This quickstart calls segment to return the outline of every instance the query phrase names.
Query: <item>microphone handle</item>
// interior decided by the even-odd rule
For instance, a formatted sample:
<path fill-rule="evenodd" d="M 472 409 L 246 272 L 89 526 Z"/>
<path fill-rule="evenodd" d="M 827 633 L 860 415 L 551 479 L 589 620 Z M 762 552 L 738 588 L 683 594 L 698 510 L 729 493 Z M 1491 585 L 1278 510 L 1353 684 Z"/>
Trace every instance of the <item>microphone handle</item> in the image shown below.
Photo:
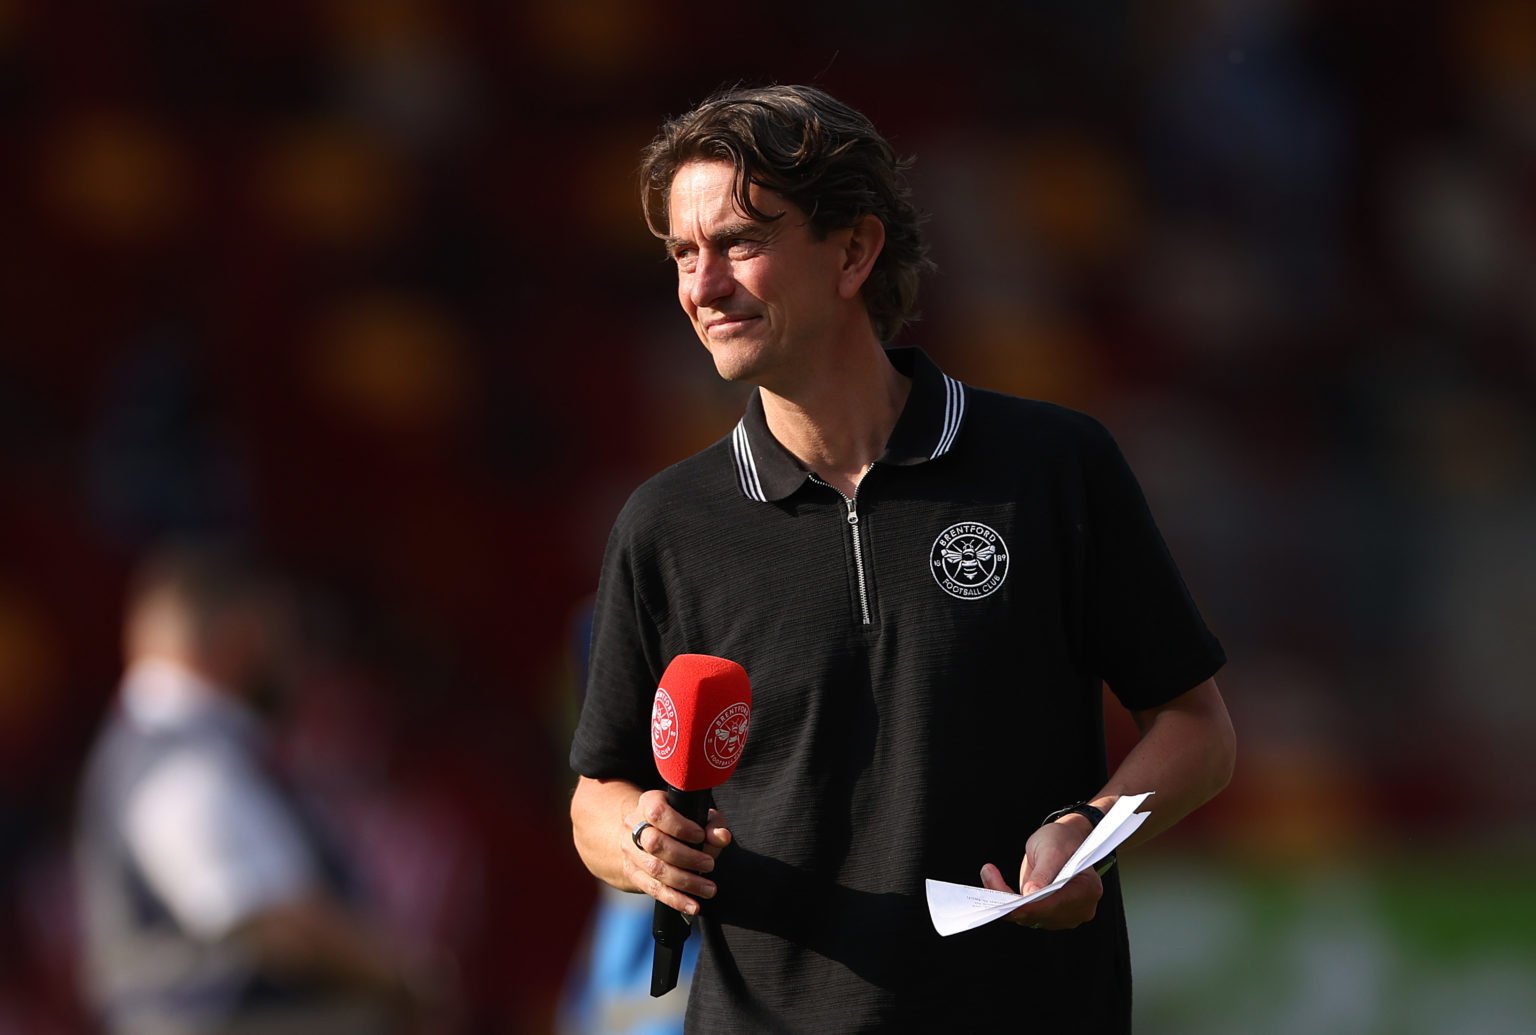
<path fill-rule="evenodd" d="M 689 918 L 664 903 L 656 901 L 653 913 L 653 936 L 655 943 L 653 955 L 653 968 L 650 995 L 658 998 L 675 988 L 678 981 L 684 944 L 691 933 L 691 922 Z M 668 786 L 667 793 L 668 805 L 701 827 L 705 826 L 712 803 L 712 793 L 710 789 L 683 791 Z"/>

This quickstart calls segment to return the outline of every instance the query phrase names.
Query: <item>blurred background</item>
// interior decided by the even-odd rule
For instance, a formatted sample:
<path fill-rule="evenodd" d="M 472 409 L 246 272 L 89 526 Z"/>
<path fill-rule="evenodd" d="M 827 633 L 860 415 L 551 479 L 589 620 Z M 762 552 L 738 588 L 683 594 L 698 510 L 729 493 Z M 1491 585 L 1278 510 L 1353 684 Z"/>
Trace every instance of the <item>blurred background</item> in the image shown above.
<path fill-rule="evenodd" d="M 422 0 L 0 2 L 0 1034 L 88 1031 L 77 1005 L 68 841 L 78 770 L 119 676 L 124 577 L 147 546 L 170 534 L 234 532 L 281 558 L 308 586 L 319 648 L 288 745 L 331 798 L 395 928 L 456 958 L 467 1032 L 547 1032 L 596 891 L 568 842 L 566 752 L 578 694 L 572 630 L 618 507 L 641 479 L 729 431 L 744 397 L 718 380 L 673 301 L 672 273 L 637 211 L 636 156 L 661 120 L 733 81 L 813 81 L 867 112 L 915 166 L 940 273 L 925 285 L 923 321 L 905 335 L 962 380 L 1090 410 L 1117 434 L 1230 664 L 1220 676 L 1242 743 L 1238 774 L 1227 794 L 1126 865 L 1140 1032 L 1527 1032 L 1536 1028 L 1536 405 L 1536 5 L 1518 0 L 1377 4 L 1282 1 L 929 5 L 898 0 L 709 9 L 662 0 L 437 4 Z"/>

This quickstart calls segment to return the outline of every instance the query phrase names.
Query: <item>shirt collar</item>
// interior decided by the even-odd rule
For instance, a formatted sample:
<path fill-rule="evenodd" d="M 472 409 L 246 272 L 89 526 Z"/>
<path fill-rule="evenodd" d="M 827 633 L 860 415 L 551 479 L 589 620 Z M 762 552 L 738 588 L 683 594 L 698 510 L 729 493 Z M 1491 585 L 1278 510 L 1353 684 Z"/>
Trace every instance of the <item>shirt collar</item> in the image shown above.
<path fill-rule="evenodd" d="M 952 449 L 961 427 L 965 410 L 965 388 L 960 382 L 943 373 L 921 350 L 914 348 L 887 349 L 886 355 L 894 367 L 913 381 L 909 396 L 878 463 L 905 466 L 937 458 Z M 760 389 L 752 394 L 746 412 L 733 431 L 731 438 L 735 470 L 740 490 L 747 498 L 762 502 L 782 500 L 796 491 L 811 474 L 772 435 L 767 426 Z"/>
<path fill-rule="evenodd" d="M 132 722 L 146 730 L 167 730 L 205 723 L 228 727 L 239 735 L 254 738 L 260 735 L 261 721 L 252 710 L 186 666 L 166 659 L 153 658 L 136 660 L 125 673 L 121 687 L 122 707 Z"/>

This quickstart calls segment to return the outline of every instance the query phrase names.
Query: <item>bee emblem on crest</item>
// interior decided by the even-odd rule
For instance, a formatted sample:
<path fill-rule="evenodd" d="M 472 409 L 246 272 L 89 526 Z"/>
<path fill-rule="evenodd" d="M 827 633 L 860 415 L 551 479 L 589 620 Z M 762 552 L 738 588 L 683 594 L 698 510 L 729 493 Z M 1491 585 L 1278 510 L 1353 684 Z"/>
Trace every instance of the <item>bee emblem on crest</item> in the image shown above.
<path fill-rule="evenodd" d="M 658 687 L 655 697 L 651 725 L 651 732 L 654 758 L 665 759 L 670 757 L 676 749 L 679 735 L 678 730 L 676 709 L 669 695 L 665 689 Z"/>
<path fill-rule="evenodd" d="M 704 747 L 706 760 L 717 769 L 729 769 L 735 765 L 745 745 L 750 717 L 750 707 L 744 703 L 736 703 L 726 709 L 712 721 L 706 735 Z"/>
<path fill-rule="evenodd" d="M 964 600 L 976 600 L 989 596 L 1001 586 L 1006 578 L 1009 564 L 1008 550 L 1001 536 L 989 526 L 973 522 L 964 522 L 950 526 L 936 538 L 931 551 L 931 570 L 940 588 L 953 597 Z"/>

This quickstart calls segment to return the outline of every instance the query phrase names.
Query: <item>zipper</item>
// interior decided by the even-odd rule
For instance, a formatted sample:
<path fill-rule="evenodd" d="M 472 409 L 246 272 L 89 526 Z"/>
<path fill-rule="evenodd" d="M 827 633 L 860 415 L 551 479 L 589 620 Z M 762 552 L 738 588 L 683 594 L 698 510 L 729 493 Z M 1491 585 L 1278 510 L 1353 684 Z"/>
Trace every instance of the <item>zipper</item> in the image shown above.
<path fill-rule="evenodd" d="M 866 626 L 871 625 L 871 618 L 860 530 L 860 521 L 856 506 L 857 488 L 853 497 L 848 496 L 831 484 L 812 473 L 811 480 L 835 491 L 845 504 L 847 510 L 846 518 L 851 534 L 856 579 L 862 624 Z"/>

